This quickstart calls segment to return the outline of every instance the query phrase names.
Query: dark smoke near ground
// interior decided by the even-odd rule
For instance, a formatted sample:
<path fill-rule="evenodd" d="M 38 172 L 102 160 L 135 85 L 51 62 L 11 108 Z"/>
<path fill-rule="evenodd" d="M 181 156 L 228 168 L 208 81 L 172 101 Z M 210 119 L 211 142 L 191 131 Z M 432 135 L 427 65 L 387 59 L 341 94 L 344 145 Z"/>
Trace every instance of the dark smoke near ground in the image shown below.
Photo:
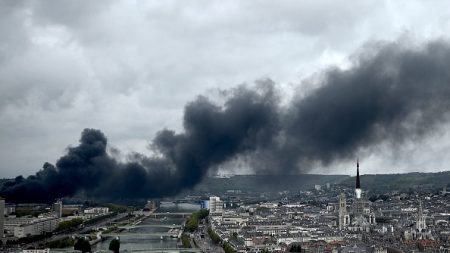
<path fill-rule="evenodd" d="M 100 130 L 84 129 L 78 146 L 69 148 L 67 154 L 56 161 L 56 166 L 46 163 L 41 171 L 25 179 L 20 176 L 4 185 L 0 195 L 13 202 L 50 202 L 57 198 L 82 193 L 91 198 L 120 200 L 170 196 L 199 183 L 208 172 L 234 159 L 244 159 L 252 165 L 255 172 L 287 174 L 308 172 L 312 164 L 328 165 L 340 160 L 353 159 L 358 150 L 371 147 L 384 142 L 398 144 L 421 137 L 447 121 L 450 104 L 450 46 L 447 42 L 435 41 L 420 47 L 410 47 L 395 43 L 373 46 L 359 56 L 349 70 L 332 69 L 324 72 L 320 81 L 315 84 L 316 89 L 307 92 L 304 96 L 295 98 L 286 105 L 282 105 L 274 84 L 268 81 L 251 88 L 243 86 L 225 92 L 225 102 L 220 105 L 202 96 L 185 106 L 183 132 L 179 133 L 169 130 L 159 131 L 152 143 L 152 149 L 157 153 L 150 158 L 136 153 L 129 163 L 118 162 L 107 153 L 107 139 Z"/>

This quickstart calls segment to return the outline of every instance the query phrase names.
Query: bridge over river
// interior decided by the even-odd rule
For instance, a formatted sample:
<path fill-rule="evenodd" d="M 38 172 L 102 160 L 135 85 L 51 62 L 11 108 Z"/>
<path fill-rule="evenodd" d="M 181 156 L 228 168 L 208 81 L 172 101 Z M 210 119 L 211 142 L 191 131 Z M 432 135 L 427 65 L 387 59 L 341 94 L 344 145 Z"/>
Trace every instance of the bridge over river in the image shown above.
<path fill-rule="evenodd" d="M 146 224 L 144 225 L 132 225 L 120 226 L 117 228 L 122 229 L 127 229 L 144 228 L 149 228 L 153 227 L 158 228 L 167 228 L 171 229 L 175 228 L 179 228 L 183 227 L 181 225 L 171 224 Z"/>
<path fill-rule="evenodd" d="M 119 251 L 123 253 L 126 252 L 130 252 L 151 253 L 155 252 L 164 253 L 187 252 L 185 253 L 191 252 L 193 253 L 202 252 L 201 249 L 197 248 L 150 248 L 148 249 L 127 249 L 121 250 Z M 71 250 L 65 249 L 52 249 L 51 252 L 72 253 L 80 253 L 80 251 Z M 111 252 L 109 251 L 100 251 L 103 252 Z"/>
<path fill-rule="evenodd" d="M 128 237 L 138 238 L 153 237 L 164 237 L 173 235 L 173 234 L 166 232 L 145 233 L 128 233 L 124 232 L 126 233 L 110 233 L 102 235 L 102 237 L 121 237 L 119 238 Z"/>
<path fill-rule="evenodd" d="M 170 212 L 162 213 L 164 212 L 158 213 L 154 212 L 147 215 L 149 217 L 157 218 L 164 217 L 183 217 L 183 218 L 188 216 L 192 214 L 193 213 L 179 212 Z"/>
<path fill-rule="evenodd" d="M 111 233 L 101 234 L 101 237 L 111 237 L 130 238 L 128 237 L 136 238 L 161 237 L 178 237 L 180 233 L 180 231 L 176 232 L 178 233 L 167 231 L 169 232 L 129 232 Z M 72 236 L 79 237 L 83 237 L 87 235 L 85 234 L 75 234 Z"/>
<path fill-rule="evenodd" d="M 166 253 L 173 252 L 190 252 L 194 253 L 199 252 L 203 252 L 201 249 L 197 248 L 163 248 L 159 249 L 136 249 L 124 250 L 120 252 L 143 252 L 141 253 L 147 252 L 151 253 L 152 252 L 162 252 Z"/>

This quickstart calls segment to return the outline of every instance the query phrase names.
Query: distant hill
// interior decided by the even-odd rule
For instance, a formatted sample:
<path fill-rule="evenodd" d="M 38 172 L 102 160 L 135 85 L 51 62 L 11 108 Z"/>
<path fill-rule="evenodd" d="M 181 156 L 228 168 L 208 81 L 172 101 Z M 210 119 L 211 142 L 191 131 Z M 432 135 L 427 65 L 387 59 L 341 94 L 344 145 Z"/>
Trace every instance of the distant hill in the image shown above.
<path fill-rule="evenodd" d="M 216 193 L 221 193 L 230 190 L 236 190 L 258 192 L 275 192 L 289 190 L 289 191 L 308 190 L 312 189 L 316 184 L 321 185 L 328 183 L 341 185 L 349 188 L 353 188 L 355 183 L 355 177 L 351 177 L 347 175 L 333 175 L 303 174 L 298 175 L 237 175 L 226 178 L 222 178 L 210 177 L 205 179 L 192 190 L 196 191 Z M 419 172 L 399 174 L 367 174 L 361 176 L 361 187 L 365 190 L 376 192 L 382 192 L 396 190 L 405 190 L 424 186 L 436 188 L 441 188 L 448 185 L 450 191 L 450 170 L 445 172 L 429 173 L 419 173 Z M 3 183 L 11 179 L 0 179 L 0 189 Z"/>
<path fill-rule="evenodd" d="M 355 177 L 351 177 L 347 175 L 330 175 L 305 174 L 301 175 L 236 175 L 229 178 L 205 178 L 202 183 L 196 186 L 194 191 L 208 191 L 214 193 L 219 193 L 228 190 L 234 190 L 264 192 L 290 190 L 288 191 L 307 190 L 312 189 L 316 184 L 321 185 L 328 183 L 341 185 L 349 188 L 353 188 L 355 184 Z M 441 188 L 444 186 L 450 186 L 450 171 L 445 172 L 429 173 L 419 173 L 419 172 L 399 174 L 367 174 L 361 176 L 361 185 L 363 189 L 378 192 L 382 192 L 396 190 L 406 190 L 421 187 Z"/>
<path fill-rule="evenodd" d="M 450 185 L 450 171 L 444 171 L 446 172 L 428 173 L 419 173 L 419 172 L 399 174 L 369 174 L 360 176 L 361 182 L 361 188 L 368 190 L 377 190 L 381 189 L 388 190 L 402 190 L 424 186 L 428 186 L 436 188 L 439 188 Z M 350 187 L 354 187 L 355 181 L 355 177 L 349 177 L 341 182 L 341 184 Z"/>
<path fill-rule="evenodd" d="M 344 175 L 328 175 L 306 174 L 300 175 L 236 175 L 229 178 L 205 178 L 200 184 L 195 187 L 194 191 L 223 192 L 227 190 L 235 190 L 259 192 L 281 191 L 288 190 L 292 191 L 309 189 L 313 188 L 315 184 L 323 185 L 327 183 L 339 183 L 350 178 L 350 176 Z"/>

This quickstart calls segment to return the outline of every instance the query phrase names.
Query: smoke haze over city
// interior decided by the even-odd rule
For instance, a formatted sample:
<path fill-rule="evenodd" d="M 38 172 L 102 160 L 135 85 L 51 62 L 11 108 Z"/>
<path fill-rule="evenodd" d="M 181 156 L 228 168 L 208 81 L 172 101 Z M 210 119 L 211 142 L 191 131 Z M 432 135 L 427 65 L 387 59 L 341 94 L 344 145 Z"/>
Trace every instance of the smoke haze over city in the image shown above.
<path fill-rule="evenodd" d="M 192 15 L 191 11 L 200 9 L 199 3 L 177 10 L 170 4 L 136 6 L 120 1 L 73 3 L 74 16 L 66 14 L 63 6 L 27 1 L 0 3 L 2 37 L 0 41 L 0 101 L 1 178 L 16 178 L 4 184 L 0 195 L 17 202 L 46 201 L 79 193 L 101 199 L 122 199 L 172 196 L 195 186 L 207 176 L 222 173 L 288 174 L 309 173 L 351 173 L 347 167 L 359 157 L 367 172 L 392 173 L 422 170 L 435 171 L 447 170 L 450 135 L 448 131 L 450 103 L 450 41 L 444 34 L 450 30 L 450 15 L 441 11 L 437 3 L 433 22 L 439 24 L 440 30 L 431 30 L 405 13 L 402 20 L 397 20 L 383 11 L 400 12 L 401 6 L 368 2 L 354 6 L 355 12 L 339 6 L 330 7 L 343 17 L 342 23 L 333 24 L 334 17 L 324 16 L 322 23 L 316 23 L 307 11 L 321 9 L 320 5 L 294 6 L 292 13 L 281 6 L 294 3 L 284 0 L 270 15 L 256 6 L 235 2 L 221 5 L 214 1 L 206 5 L 212 14 Z M 415 1 L 404 12 L 415 13 L 424 6 Z M 234 21 L 227 15 L 214 16 L 214 12 L 245 16 L 252 14 Z M 385 19 L 399 23 L 383 31 Z M 369 27 L 370 34 L 363 33 L 362 20 Z"/>
<path fill-rule="evenodd" d="M 361 53 L 349 69 L 330 69 L 324 72 L 315 87 L 303 97 L 294 97 L 289 103 L 282 105 L 275 84 L 269 80 L 259 82 L 253 86 L 241 86 L 223 92 L 223 100 L 221 105 L 202 95 L 185 106 L 182 132 L 166 129 L 159 131 L 150 145 L 154 153 L 151 157 L 136 153 L 130 155 L 129 162 L 119 162 L 107 153 L 107 138 L 100 130 L 84 129 L 79 145 L 68 149 L 67 154 L 58 159 L 55 166 L 46 163 L 42 171 L 25 179 L 19 177 L 5 185 L 1 192 L 3 196 L 20 201 L 44 200 L 49 201 L 59 197 L 70 196 L 82 190 L 89 196 L 120 199 L 171 196 L 196 185 L 211 171 L 230 161 L 238 159 L 246 161 L 254 173 L 285 174 L 310 172 L 313 167 L 351 159 L 362 149 L 370 149 L 380 143 L 387 142 L 395 148 L 408 141 L 418 141 L 442 124 L 447 122 L 450 105 L 450 75 L 447 68 L 450 64 L 450 47 L 446 41 L 434 41 L 413 49 L 401 43 L 378 44 Z"/>

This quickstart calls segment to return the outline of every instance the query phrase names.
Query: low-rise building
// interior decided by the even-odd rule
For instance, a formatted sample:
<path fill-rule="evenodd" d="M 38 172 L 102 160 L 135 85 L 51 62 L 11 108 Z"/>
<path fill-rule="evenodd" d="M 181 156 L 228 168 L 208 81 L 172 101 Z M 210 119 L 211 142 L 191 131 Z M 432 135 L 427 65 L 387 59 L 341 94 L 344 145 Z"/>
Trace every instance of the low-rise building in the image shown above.
<path fill-rule="evenodd" d="M 57 225 L 58 225 L 59 221 L 56 217 L 43 217 L 41 218 L 36 218 L 29 220 L 29 222 L 18 225 L 19 226 L 14 226 L 14 237 L 20 238 L 42 234 L 46 232 L 51 232 L 56 229 Z"/>
<path fill-rule="evenodd" d="M 28 249 L 21 251 L 24 253 L 50 253 L 50 249 L 48 248 L 46 249 Z"/>
<path fill-rule="evenodd" d="M 107 207 L 92 207 L 94 208 L 89 208 L 84 210 L 84 214 L 87 215 L 104 215 L 109 213 L 109 208 Z"/>

